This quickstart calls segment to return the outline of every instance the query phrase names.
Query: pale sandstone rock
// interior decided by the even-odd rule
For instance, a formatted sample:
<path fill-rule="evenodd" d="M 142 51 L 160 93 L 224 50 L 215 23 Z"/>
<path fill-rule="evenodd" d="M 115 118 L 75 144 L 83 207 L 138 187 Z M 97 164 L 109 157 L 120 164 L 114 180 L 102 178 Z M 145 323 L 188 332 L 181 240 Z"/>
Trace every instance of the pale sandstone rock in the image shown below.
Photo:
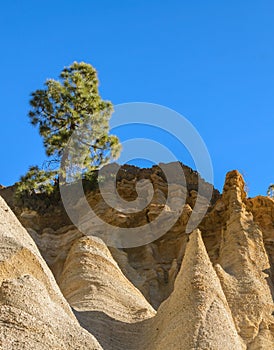
<path fill-rule="evenodd" d="M 63 227 L 56 231 L 48 227 L 44 228 L 41 234 L 38 234 L 36 231 L 29 227 L 26 229 L 35 242 L 39 248 L 41 254 L 46 261 L 48 265 L 53 273 L 55 278 L 58 282 L 60 276 L 63 270 L 63 267 L 69 251 L 73 243 L 78 239 L 84 235 L 77 230 L 73 225 Z"/>
<path fill-rule="evenodd" d="M 72 246 L 65 262 L 62 274 L 59 279 L 59 285 L 65 297 L 74 309 L 84 311 L 99 311 L 109 315 L 117 320 L 124 322 L 135 321 L 151 317 L 156 313 L 137 288 L 133 286 L 123 274 L 104 243 L 98 237 L 84 237 L 77 240 Z"/>
<path fill-rule="evenodd" d="M 224 229 L 223 229 L 218 262 L 221 266 L 217 270 L 235 322 L 237 330 L 250 349 L 260 348 L 258 342 L 263 343 L 263 349 L 273 349 L 274 340 L 272 331 L 274 322 L 272 313 L 274 309 L 271 291 L 266 279 L 268 276 L 264 271 L 269 269 L 270 265 L 264 245 L 262 232 L 253 220 L 253 215 L 247 211 L 244 203 L 245 199 L 244 184 L 242 177 L 238 172 L 234 171 L 227 174 L 223 195 L 223 200 L 227 208 L 229 215 Z"/>
<path fill-rule="evenodd" d="M 246 348 L 237 333 L 229 307 L 217 276 L 209 259 L 201 237 L 200 232 L 197 230 L 190 235 L 190 240 L 187 245 L 185 254 L 180 271 L 175 282 L 175 286 L 174 290 L 170 296 L 160 307 L 146 336 L 148 342 L 144 348 L 149 350 L 182 349 L 204 349 L 240 350 Z"/>
<path fill-rule="evenodd" d="M 268 272 L 269 276 L 268 280 L 269 280 L 273 287 L 274 283 L 274 198 L 259 196 L 253 198 L 249 198 L 246 202 L 246 206 L 249 211 L 253 214 L 254 222 L 258 224 L 258 225 L 262 231 L 263 235 L 263 239 L 265 248 L 268 255 L 271 268 Z M 274 287 L 272 289 L 272 293 L 274 296 Z"/>
<path fill-rule="evenodd" d="M 136 344 L 141 333 L 141 322 L 154 316 L 156 313 L 137 288 L 135 288 L 123 274 L 104 243 L 98 237 L 87 237 L 78 239 L 72 246 L 65 263 L 62 275 L 60 276 L 59 283 L 61 290 L 71 306 L 76 310 L 76 314 L 81 324 L 95 335 L 104 349 L 115 349 L 123 350 L 136 349 Z"/>
<path fill-rule="evenodd" d="M 197 197 L 189 194 L 197 193 L 198 173 L 183 165 L 188 189 L 177 184 L 177 177 L 174 173 L 174 182 L 169 189 L 172 193 L 172 205 L 176 206 L 181 196 L 187 196 L 183 212 L 177 222 L 167 234 L 151 244 L 150 255 L 146 256 L 145 248 L 140 248 L 124 250 L 122 256 L 118 251 L 115 257 L 124 274 L 135 286 L 139 288 L 154 308 L 158 308 L 162 301 L 166 299 L 173 289 L 174 281 L 183 257 L 187 238 L 184 232 Z M 28 230 L 41 250 L 42 255 L 52 270 L 58 282 L 64 261 L 71 246 L 79 233 L 72 230 L 65 214 L 58 204 L 45 203 L 37 197 L 37 203 L 32 204 L 35 210 L 39 210 L 39 215 L 33 219 L 28 219 L 28 214 L 21 217 L 22 209 L 15 207 L 12 198 L 12 187 L 0 191 L 15 211 L 24 226 L 35 231 Z M 118 177 L 118 192 L 123 199 L 133 201 L 136 197 L 136 182 L 145 179 L 152 180 L 155 191 L 153 199 L 147 209 L 135 215 L 125 215 L 106 206 L 97 190 L 93 191 L 87 195 L 87 200 L 96 213 L 105 221 L 115 226 L 128 227 L 142 226 L 155 219 L 164 210 L 170 210 L 163 203 L 169 191 L 160 168 L 156 166 L 151 169 L 140 169 L 136 167 L 127 165 L 122 168 Z M 82 218 L 81 224 L 92 233 L 110 236 L 111 232 L 105 232 L 105 227 L 94 223 L 90 215 Z M 207 194 L 211 189 L 212 185 L 201 181 L 201 192 Z M 214 201 L 220 195 L 214 190 Z M 31 212 L 31 210 L 22 210 L 26 212 Z M 79 209 L 82 204 L 79 200 Z"/>
<path fill-rule="evenodd" d="M 103 348 L 107 350 L 134 350 L 187 349 L 196 338 L 195 349 L 238 349 L 258 350 L 273 349 L 274 319 L 273 297 L 274 293 L 274 200 L 261 196 L 251 199 L 246 198 L 243 179 L 237 171 L 230 172 L 227 177 L 222 197 L 215 193 L 213 205 L 199 227 L 202 233 L 203 241 L 192 233 L 189 244 L 185 229 L 197 199 L 202 204 L 205 199 L 197 197 L 197 173 L 186 169 L 188 193 L 183 212 L 178 221 L 164 236 L 146 246 L 121 250 L 113 248 L 108 249 L 91 238 L 92 244 L 87 244 L 81 233 L 67 223 L 59 208 L 51 207 L 51 212 L 37 211 L 40 215 L 19 217 L 22 211 L 18 207 L 16 213 L 25 226 L 30 228 L 29 232 L 34 239 L 70 302 L 78 309 L 75 313 L 83 326 L 96 336 Z M 97 191 L 89 193 L 87 197 L 90 204 L 102 218 L 112 224 L 124 227 L 141 226 L 156 218 L 165 206 L 167 187 L 158 169 L 139 169 L 129 166 L 118 186 L 119 193 L 125 200 L 134 200 L 136 196 L 136 179 L 151 178 L 155 189 L 154 197 L 146 210 L 134 216 L 116 212 L 104 203 Z M 156 309 L 161 305 L 156 316 L 153 310 L 148 312 L 150 307 L 142 295 L 137 293 L 132 284 L 140 290 L 145 297 Z M 184 190 L 176 185 L 172 186 L 175 204 Z M 101 229 L 91 224 L 89 216 L 85 222 L 91 227 L 91 233 Z M 36 287 L 33 281 L 24 281 L 24 285 L 29 284 L 31 289 Z M 197 338 L 195 331 L 200 323 L 201 336 Z M 197 276 L 198 283 L 191 283 L 191 274 Z M 207 193 L 209 187 L 204 183 L 202 190 Z M 216 269 L 217 276 L 208 260 L 208 256 Z M 212 305 L 207 314 L 205 308 L 211 301 Z M 11 188 L 1 190 L 10 196 Z M 191 309 L 187 304 L 200 306 Z M 196 256 L 189 259 L 189 251 Z M 224 332 L 224 324 L 228 326 L 228 332 Z M 183 307 L 180 300 L 187 300 Z M 114 264 L 113 257 L 118 264 L 120 269 Z M 133 307 L 127 308 L 127 298 L 129 303 Z M 209 256 L 204 252 L 204 244 Z M 122 277 L 122 273 L 127 277 L 128 281 Z M 213 334 L 213 324 L 217 331 Z M 181 332 L 173 331 L 173 326 Z"/>
<path fill-rule="evenodd" d="M 0 196 L 0 325 L 0 345 L 2 350 L 23 349 L 72 349 L 102 349 L 95 338 L 80 327 L 68 304 L 61 293 L 50 271 L 39 252 L 33 241 Z"/>

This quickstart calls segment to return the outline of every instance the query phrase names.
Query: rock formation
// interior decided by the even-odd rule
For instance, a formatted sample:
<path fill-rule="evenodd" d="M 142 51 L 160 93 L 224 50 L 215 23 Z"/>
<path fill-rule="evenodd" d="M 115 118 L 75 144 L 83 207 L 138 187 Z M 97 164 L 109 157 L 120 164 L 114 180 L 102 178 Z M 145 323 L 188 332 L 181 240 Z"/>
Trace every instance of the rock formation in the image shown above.
<path fill-rule="evenodd" d="M 94 349 L 102 349 L 93 336 L 81 328 L 72 311 L 57 285 L 50 270 L 42 258 L 36 246 L 31 238 L 2 199 L 0 198 L 0 320 L 0 346 L 2 350 L 23 349 Z"/>
<path fill-rule="evenodd" d="M 150 330 L 149 345 L 144 348 L 161 350 L 168 349 L 222 349 L 232 350 L 245 349 L 243 342 L 237 333 L 230 309 L 218 278 L 208 256 L 201 237 L 200 231 L 196 230 L 191 234 L 190 239 L 187 245 L 185 254 L 180 271 L 175 282 L 175 287 L 173 292 L 167 300 L 163 302 L 158 311 Z"/>
<path fill-rule="evenodd" d="M 240 174 L 237 171 L 228 173 L 223 193 L 223 201 L 228 212 L 228 217 L 223 229 L 221 240 L 219 255 L 219 265 L 217 269 L 223 289 L 229 303 L 238 332 L 250 349 L 259 349 L 263 343 L 264 349 L 272 349 L 274 344 L 273 331 L 274 321 L 272 313 L 274 311 L 271 290 L 272 285 L 271 280 L 267 281 L 268 276 L 267 271 L 270 267 L 269 259 L 264 246 L 263 235 L 258 225 L 254 223 L 252 213 L 247 211 L 244 203 L 246 199 L 243 180 Z"/>
<path fill-rule="evenodd" d="M 137 323 L 155 316 L 155 311 L 140 292 L 123 274 L 104 243 L 98 237 L 85 237 L 76 240 L 71 248 L 64 265 L 63 272 L 59 280 L 60 287 L 65 297 L 69 303 L 76 311 L 77 318 L 83 326 L 94 334 L 100 342 L 104 349 L 136 349 L 136 342 L 139 335 L 136 329 L 133 333 L 134 325 Z"/>
<path fill-rule="evenodd" d="M 84 235 L 72 225 L 59 202 L 49 203 L 39 196 L 24 205 L 15 207 L 12 198 L 13 188 L 2 188 L 0 193 L 8 202 L 29 234 L 22 228 L 6 205 L 1 201 L 0 221 L 1 251 L 1 339 L 3 349 L 41 349 L 78 348 L 94 349 L 115 350 L 212 349 L 269 350 L 274 348 L 274 200 L 267 197 L 246 198 L 243 177 L 236 171 L 228 172 L 222 195 L 215 191 L 207 213 L 197 230 L 188 235 L 185 231 L 187 223 L 197 200 L 203 201 L 203 197 L 197 198 L 197 174 L 185 166 L 187 185 L 185 189 L 174 190 L 174 195 L 186 190 L 187 196 L 183 210 L 177 222 L 166 234 L 149 244 L 134 248 L 120 249 L 108 247 L 98 238 Z M 87 200 L 100 216 L 108 222 L 123 227 L 141 226 L 158 216 L 165 207 L 167 185 L 163 176 L 157 167 L 150 169 L 141 169 L 126 166 L 117 183 L 118 192 L 125 200 L 134 200 L 136 180 L 147 179 L 153 182 L 154 198 L 144 211 L 135 215 L 117 213 L 103 202 L 97 188 L 87 193 Z M 206 194 L 211 185 L 204 182 L 202 193 Z M 67 327 L 68 331 L 62 333 L 62 327 Z M 173 187 L 177 189 L 176 176 Z"/>

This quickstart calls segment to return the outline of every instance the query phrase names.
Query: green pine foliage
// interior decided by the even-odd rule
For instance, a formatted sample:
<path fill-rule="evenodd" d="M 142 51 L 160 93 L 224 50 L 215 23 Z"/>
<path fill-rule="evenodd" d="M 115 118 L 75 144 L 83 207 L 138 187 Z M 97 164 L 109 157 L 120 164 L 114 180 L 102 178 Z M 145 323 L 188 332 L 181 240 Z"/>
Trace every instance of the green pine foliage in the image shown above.
<path fill-rule="evenodd" d="M 51 194 L 57 181 L 57 175 L 56 171 L 49 171 L 41 170 L 36 166 L 31 166 L 28 171 L 26 175 L 21 176 L 20 180 L 17 184 L 16 193 L 16 197 L 20 197 L 24 196 L 25 197 L 30 196 L 34 193 L 42 193 Z"/>
<path fill-rule="evenodd" d="M 70 137 L 75 130 L 85 122 L 89 122 L 90 132 L 88 136 L 92 136 L 88 143 L 92 150 L 91 161 L 98 160 L 105 162 L 109 159 L 104 157 L 103 152 L 109 150 L 112 156 L 115 157 L 119 154 L 120 148 L 119 141 L 116 136 L 108 134 L 109 130 L 109 120 L 113 111 L 112 105 L 109 101 L 105 101 L 100 97 L 98 89 L 98 82 L 96 70 L 89 64 L 82 62 L 80 63 L 74 62 L 71 66 L 66 68 L 61 72 L 59 81 L 51 79 L 46 81 L 44 90 L 37 90 L 31 94 L 32 98 L 30 102 L 32 108 L 29 114 L 32 124 L 39 127 L 39 132 L 43 139 L 47 155 L 50 156 L 61 157 Z"/>
<path fill-rule="evenodd" d="M 45 83 L 45 88 L 34 91 L 31 95 L 29 116 L 31 123 L 39 128 L 39 132 L 42 137 L 49 165 L 47 170 L 40 169 L 36 166 L 30 168 L 27 174 L 21 178 L 17 186 L 17 195 L 33 191 L 50 192 L 53 185 L 57 178 L 58 170 L 67 166 L 68 161 L 82 165 L 80 170 L 78 166 L 69 170 L 73 179 L 93 171 L 119 156 L 121 148 L 118 137 L 109 134 L 109 122 L 113 109 L 111 102 L 102 100 L 98 90 L 98 80 L 96 70 L 89 64 L 75 62 L 71 65 L 63 69 L 58 80 L 48 79 Z M 55 167 L 53 171 L 51 167 L 53 163 Z"/>

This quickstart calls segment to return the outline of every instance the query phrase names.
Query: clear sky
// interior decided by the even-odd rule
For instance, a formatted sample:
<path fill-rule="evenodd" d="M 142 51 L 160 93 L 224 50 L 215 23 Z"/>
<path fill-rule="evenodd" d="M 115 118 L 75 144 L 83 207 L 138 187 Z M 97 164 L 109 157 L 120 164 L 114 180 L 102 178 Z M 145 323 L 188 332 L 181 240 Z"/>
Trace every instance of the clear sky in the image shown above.
<path fill-rule="evenodd" d="M 238 169 L 245 176 L 250 195 L 265 194 L 268 185 L 274 181 L 274 163 L 273 159 L 274 143 L 273 131 L 274 105 L 274 2 L 270 0 L 259 1 L 179 0 L 164 1 L 160 0 L 102 0 L 98 1 L 78 0 L 49 0 L 45 1 L 29 0 L 1 1 L 0 22 L 1 44 L 1 106 L 0 153 L 1 163 L 0 184 L 11 185 L 34 164 L 41 165 L 45 157 L 38 131 L 30 125 L 27 117 L 29 96 L 32 91 L 42 87 L 46 78 L 57 78 L 62 69 L 76 60 L 90 63 L 98 70 L 101 95 L 115 104 L 139 101 L 161 104 L 177 111 L 191 121 L 205 141 L 212 158 L 216 188 L 221 189 L 227 170 Z M 182 154 L 182 161 L 189 163 Z"/>

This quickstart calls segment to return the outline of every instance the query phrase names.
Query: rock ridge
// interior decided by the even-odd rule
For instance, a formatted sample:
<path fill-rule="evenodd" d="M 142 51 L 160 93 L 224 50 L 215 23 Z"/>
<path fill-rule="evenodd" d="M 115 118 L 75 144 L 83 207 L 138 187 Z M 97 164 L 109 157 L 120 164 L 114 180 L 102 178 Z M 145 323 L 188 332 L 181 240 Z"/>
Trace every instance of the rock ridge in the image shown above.
<path fill-rule="evenodd" d="M 56 348 L 73 348 L 75 341 L 87 349 L 121 350 L 208 349 L 223 349 L 272 350 L 274 342 L 274 200 L 263 196 L 247 198 L 244 179 L 236 169 L 227 174 L 222 194 L 216 194 L 199 228 L 188 235 L 185 230 L 197 198 L 194 180 L 198 175 L 188 170 L 191 184 L 186 190 L 187 196 L 183 211 L 177 222 L 164 236 L 149 244 L 137 248 L 119 249 L 107 247 L 103 241 L 93 235 L 86 237 L 70 223 L 63 219 L 58 223 L 61 208 L 52 206 L 52 213 L 27 208 L 16 208 L 15 213 L 29 234 L 21 226 L 4 202 L 0 201 L 0 223 L 1 255 L 0 270 L 1 282 L 0 303 L 3 317 L 0 339 L 7 349 L 18 349 L 27 341 L 25 348 L 42 349 L 42 340 Z M 115 216 L 113 211 L 100 202 L 100 196 L 96 190 L 89 192 L 87 196 L 90 205 L 97 205 L 102 217 L 111 222 L 128 228 L 134 221 L 141 226 L 148 220 L 153 220 L 163 209 L 166 196 L 166 183 L 157 168 L 141 170 L 129 167 L 129 171 L 121 180 L 119 192 L 127 200 L 134 199 L 135 178 L 153 178 L 155 194 L 145 216 Z M 61 334 L 63 325 L 56 313 L 61 315 L 71 327 L 72 340 Z M 0 193 L 9 198 L 12 190 L 4 187 Z M 7 319 L 17 324 L 19 328 L 8 326 Z M 55 330 L 51 329 L 50 320 L 54 317 Z M 30 330 L 35 319 L 37 326 Z M 12 339 L 12 347 L 6 341 Z M 37 321 L 37 313 L 42 315 Z"/>

